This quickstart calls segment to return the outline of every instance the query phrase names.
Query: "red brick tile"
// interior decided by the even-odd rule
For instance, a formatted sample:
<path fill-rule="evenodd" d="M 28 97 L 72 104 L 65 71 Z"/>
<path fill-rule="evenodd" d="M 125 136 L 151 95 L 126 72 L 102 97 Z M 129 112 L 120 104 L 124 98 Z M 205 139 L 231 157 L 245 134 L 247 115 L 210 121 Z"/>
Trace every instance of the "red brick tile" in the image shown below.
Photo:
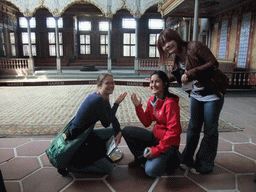
<path fill-rule="evenodd" d="M 167 178 L 160 178 L 153 190 L 153 192 L 166 192 L 170 191 L 189 192 L 205 192 L 205 190 L 198 185 L 196 184 L 192 181 L 185 177 L 169 177 Z"/>
<path fill-rule="evenodd" d="M 19 182 L 5 182 L 4 184 L 7 192 L 17 192 L 21 191 Z"/>
<path fill-rule="evenodd" d="M 28 143 L 17 148 L 17 152 L 18 156 L 36 156 L 41 154 L 45 152 L 46 149 L 50 146 L 51 142 L 49 141 L 32 141 Z"/>
<path fill-rule="evenodd" d="M 91 192 L 106 192 L 111 191 L 108 187 L 103 181 L 99 180 L 87 180 L 83 181 L 76 181 L 70 186 L 63 192 L 82 192 L 86 191 Z"/>
<path fill-rule="evenodd" d="M 126 166 L 124 167 L 118 167 L 113 170 L 112 174 L 107 177 L 106 179 L 109 184 L 114 188 L 114 190 L 119 192 L 126 191 L 148 191 L 151 186 L 155 180 L 154 178 L 148 177 L 145 173 L 143 168 L 135 168 L 131 169 Z"/>
<path fill-rule="evenodd" d="M 256 172 L 256 166 L 255 162 L 247 158 L 234 153 L 218 153 L 216 158 L 215 161 L 216 164 L 221 166 L 235 173 L 247 173 Z"/>
<path fill-rule="evenodd" d="M 219 151 L 232 151 L 232 144 L 229 142 L 222 140 L 224 139 L 219 139 L 218 150 Z"/>
<path fill-rule="evenodd" d="M 1 153 L 0 159 L 0 163 L 2 163 L 13 158 L 14 158 L 14 150 L 12 149 L 0 149 L 0 155 Z"/>
<path fill-rule="evenodd" d="M 29 192 L 45 192 L 47 191 L 52 192 L 59 191 L 66 186 L 73 180 L 72 177 L 64 177 L 60 175 L 57 171 L 57 169 L 51 168 L 43 168 L 38 171 L 34 173 L 28 177 L 25 178 L 22 182 L 24 190 L 24 191 Z"/>
<path fill-rule="evenodd" d="M 220 133 L 220 138 L 222 138 L 231 142 L 249 142 L 250 140 L 249 136 L 245 136 L 247 135 L 240 133 L 242 132 L 224 132 Z"/>
<path fill-rule="evenodd" d="M 16 180 L 21 179 L 38 169 L 40 168 L 40 165 L 37 159 L 38 158 L 15 158 L 1 165 L 0 166 L 4 180 Z"/>
<path fill-rule="evenodd" d="M 254 179 L 254 175 L 240 175 L 240 177 L 239 175 L 237 179 L 238 181 L 238 188 L 240 192 L 255 192 L 256 190 L 256 183 L 252 180 Z"/>
<path fill-rule="evenodd" d="M 248 143 L 244 143 L 246 144 L 235 144 L 234 147 L 234 151 L 242 154 L 255 160 L 256 160 L 256 145 L 255 145 Z"/>
<path fill-rule="evenodd" d="M 52 165 L 49 160 L 46 154 L 45 154 L 40 157 L 40 158 L 42 162 L 43 165 L 46 166 L 52 166 Z"/>
<path fill-rule="evenodd" d="M 188 176 L 195 182 L 206 189 L 211 190 L 233 190 L 236 188 L 235 181 L 235 175 L 217 166 L 215 166 L 213 172 L 209 174 L 204 174 L 196 175 L 191 173 L 190 172 Z"/>
<path fill-rule="evenodd" d="M 1 148 L 8 147 L 16 147 L 28 142 L 32 140 L 28 138 L 0 138 L 0 146 Z"/>

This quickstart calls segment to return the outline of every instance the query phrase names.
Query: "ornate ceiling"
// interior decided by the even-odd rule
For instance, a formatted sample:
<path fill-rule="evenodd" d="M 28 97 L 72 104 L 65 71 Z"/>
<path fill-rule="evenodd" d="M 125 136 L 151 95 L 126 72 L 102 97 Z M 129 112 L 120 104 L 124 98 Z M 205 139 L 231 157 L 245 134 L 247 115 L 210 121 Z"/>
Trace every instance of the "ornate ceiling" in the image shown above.
<path fill-rule="evenodd" d="M 120 10 L 127 10 L 132 16 L 136 18 L 140 18 L 145 12 L 150 10 L 154 12 L 154 13 L 159 12 L 164 17 L 194 17 L 194 12 L 195 0 L 1 0 L 0 3 L 5 3 L 10 7 L 20 12 L 27 17 L 32 16 L 38 9 L 43 8 L 47 9 L 54 17 L 59 17 L 66 11 L 70 13 L 78 14 L 89 13 L 95 13 L 103 15 L 106 17 L 111 17 L 115 14 Z M 198 0 L 199 4 L 199 17 L 204 18 L 215 17 L 215 16 L 229 11 L 230 10 L 238 9 L 243 6 L 247 4 L 255 3 L 255 0 Z"/>
<path fill-rule="evenodd" d="M 92 10 L 92 12 L 97 8 L 101 13 L 107 17 L 112 17 L 118 10 L 125 9 L 129 11 L 133 17 L 138 18 L 142 16 L 150 7 L 159 5 L 164 0 L 1 0 L 6 3 L 10 6 L 14 7 L 20 11 L 23 15 L 27 17 L 31 16 L 35 13 L 37 9 L 44 8 L 48 9 L 48 10 L 54 17 L 58 17 L 62 15 L 68 8 L 74 5 L 79 5 L 76 7 L 82 11 L 86 11 L 81 8 Z"/>

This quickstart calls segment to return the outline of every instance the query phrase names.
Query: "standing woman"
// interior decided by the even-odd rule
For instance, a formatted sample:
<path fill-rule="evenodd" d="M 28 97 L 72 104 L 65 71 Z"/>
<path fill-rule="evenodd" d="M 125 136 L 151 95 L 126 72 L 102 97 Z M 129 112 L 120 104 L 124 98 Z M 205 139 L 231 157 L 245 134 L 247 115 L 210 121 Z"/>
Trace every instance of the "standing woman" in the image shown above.
<path fill-rule="evenodd" d="M 216 156 L 218 144 L 218 139 L 219 135 L 218 130 L 218 123 L 219 117 L 224 101 L 224 94 L 228 84 L 227 78 L 218 68 L 219 64 L 215 57 L 207 46 L 201 42 L 197 41 L 193 41 L 185 42 L 177 32 L 168 28 L 161 32 L 158 41 L 158 48 L 160 56 L 160 63 L 164 64 L 173 53 L 175 56 L 174 65 L 171 66 L 172 70 L 172 74 L 170 76 L 170 81 L 176 80 L 181 83 L 183 88 L 185 87 L 191 98 L 190 117 L 185 148 L 182 154 L 182 162 L 181 167 L 185 169 L 190 168 L 191 173 L 200 174 L 198 173 L 205 174 L 212 172 L 214 167 L 214 160 Z M 200 149 L 196 155 L 196 160 L 193 159 L 194 154 L 199 142 L 200 134 L 204 123 L 204 136 L 200 145 Z"/>
<path fill-rule="evenodd" d="M 90 137 L 90 141 L 88 141 L 89 136 L 85 141 L 78 149 L 73 156 L 70 161 L 70 166 L 79 170 L 83 170 L 83 172 L 92 172 L 103 173 L 107 174 L 111 172 L 114 166 L 106 157 L 98 156 L 99 151 L 92 151 L 89 155 L 87 150 L 83 150 L 87 147 L 87 144 L 94 141 L 99 138 L 104 141 L 102 148 L 106 148 L 106 143 L 111 136 L 114 135 L 117 144 L 119 144 L 122 136 L 119 122 L 115 115 L 118 108 L 119 104 L 123 101 L 127 94 L 126 92 L 120 95 L 116 100 L 112 108 L 109 102 L 109 96 L 113 93 L 115 85 L 112 74 L 104 73 L 98 76 L 97 82 L 97 86 L 98 90 L 87 97 L 83 102 L 78 110 L 76 115 L 71 125 L 68 130 L 67 135 L 67 139 L 73 139 L 83 132 L 87 129 L 95 125 L 98 120 L 104 127 L 108 127 L 112 123 L 113 128 L 102 128 L 92 129 L 93 137 Z M 66 170 L 58 170 L 62 173 Z"/>
<path fill-rule="evenodd" d="M 132 167 L 140 166 L 145 163 L 145 170 L 146 174 L 152 177 L 161 176 L 167 168 L 171 172 L 178 168 L 180 164 L 180 155 L 179 150 L 181 129 L 180 120 L 180 109 L 178 103 L 180 98 L 168 91 L 169 83 L 168 75 L 162 71 L 155 71 L 150 78 L 150 89 L 154 96 L 150 97 L 147 103 L 146 110 L 143 110 L 141 102 L 141 97 L 139 100 L 134 92 L 132 95 L 131 99 L 135 107 L 137 115 L 141 122 L 145 127 L 149 127 L 153 121 L 156 121 L 152 132 L 144 128 L 128 126 L 122 129 L 122 134 L 127 144 L 135 159 L 127 166 Z M 147 148 L 147 152 L 143 155 L 144 148 Z"/>

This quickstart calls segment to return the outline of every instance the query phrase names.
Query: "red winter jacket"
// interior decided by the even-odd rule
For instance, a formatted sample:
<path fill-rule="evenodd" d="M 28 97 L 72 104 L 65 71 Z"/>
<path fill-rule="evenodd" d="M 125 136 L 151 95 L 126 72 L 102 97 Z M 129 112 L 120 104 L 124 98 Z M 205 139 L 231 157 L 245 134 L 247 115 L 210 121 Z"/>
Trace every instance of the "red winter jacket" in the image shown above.
<path fill-rule="evenodd" d="M 136 112 L 138 117 L 144 126 L 146 127 L 150 126 L 153 121 L 157 122 L 154 124 L 153 133 L 155 137 L 160 143 L 156 146 L 152 146 L 151 148 L 153 156 L 156 157 L 160 154 L 166 152 L 171 145 L 176 146 L 180 146 L 180 135 L 182 131 L 180 121 L 180 109 L 178 103 L 180 98 L 175 95 L 170 94 L 163 100 L 159 100 L 161 99 L 156 100 L 155 105 L 155 109 L 151 103 L 155 97 L 153 96 L 149 98 L 145 112 L 142 107 L 142 104 L 136 107 Z"/>

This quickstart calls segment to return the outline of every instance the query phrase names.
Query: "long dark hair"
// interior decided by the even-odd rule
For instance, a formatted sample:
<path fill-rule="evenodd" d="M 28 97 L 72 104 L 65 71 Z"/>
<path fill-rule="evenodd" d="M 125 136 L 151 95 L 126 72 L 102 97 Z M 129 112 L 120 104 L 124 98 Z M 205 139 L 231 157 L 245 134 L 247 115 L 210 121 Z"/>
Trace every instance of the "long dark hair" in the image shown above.
<path fill-rule="evenodd" d="M 168 28 L 164 30 L 160 33 L 158 40 L 157 45 L 159 53 L 159 64 L 164 64 L 166 60 L 169 55 L 169 54 L 165 52 L 162 48 L 167 42 L 174 40 L 177 44 L 178 51 L 181 52 L 183 46 L 187 46 L 187 42 L 183 40 L 181 36 L 180 36 L 178 32 L 170 28 Z"/>
<path fill-rule="evenodd" d="M 170 84 L 169 79 L 166 73 L 160 70 L 156 70 L 158 71 L 154 71 L 151 75 L 150 78 L 150 80 L 152 76 L 156 74 L 162 81 L 165 86 L 164 89 L 164 95 L 168 95 L 166 94 L 169 93 L 168 89 Z"/>

